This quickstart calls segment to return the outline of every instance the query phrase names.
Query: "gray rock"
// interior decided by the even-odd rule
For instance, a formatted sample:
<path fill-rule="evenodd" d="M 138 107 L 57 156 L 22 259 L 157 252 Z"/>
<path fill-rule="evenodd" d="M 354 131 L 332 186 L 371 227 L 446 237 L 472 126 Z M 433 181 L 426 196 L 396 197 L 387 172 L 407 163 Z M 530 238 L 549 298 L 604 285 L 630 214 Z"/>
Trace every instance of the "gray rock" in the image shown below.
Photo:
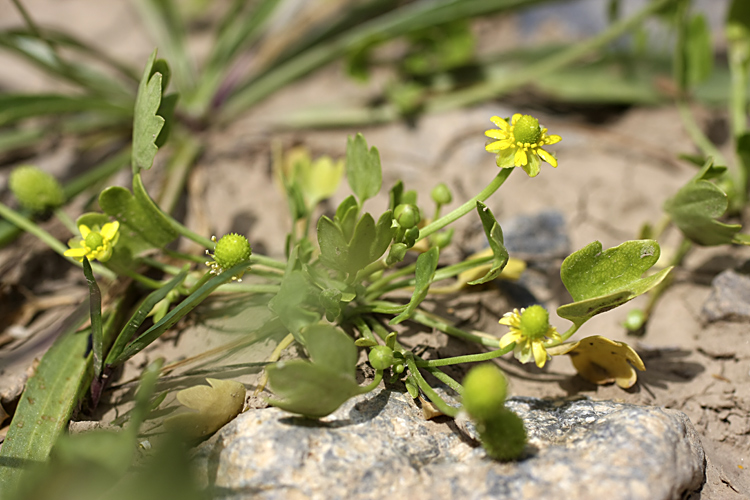
<path fill-rule="evenodd" d="M 750 276 L 741 274 L 734 270 L 728 269 L 717 275 L 712 282 L 712 291 L 703 306 L 702 312 L 707 321 L 750 319 Z"/>
<path fill-rule="evenodd" d="M 542 262 L 565 257 L 570 253 L 570 245 L 563 214 L 556 210 L 547 210 L 531 215 L 520 215 L 501 224 L 504 237 L 504 243 L 511 256 L 527 261 L 538 261 Z"/>
<path fill-rule="evenodd" d="M 555 498 L 596 499 L 679 499 L 701 487 L 705 470 L 705 456 L 692 425 L 683 413 L 661 408 L 585 400 L 547 401 L 529 398 L 512 398 L 507 405 L 524 419 L 530 439 L 524 457 L 516 463 L 500 463 L 487 458 L 482 448 L 470 437 L 474 432 L 472 423 L 448 420 L 441 422 L 426 421 L 408 395 L 385 389 L 352 399 L 323 421 L 304 420 L 273 408 L 245 412 L 197 449 L 195 459 L 198 473 L 204 484 L 214 486 L 217 499 L 375 499 L 403 497 L 414 499 L 532 499 Z"/>

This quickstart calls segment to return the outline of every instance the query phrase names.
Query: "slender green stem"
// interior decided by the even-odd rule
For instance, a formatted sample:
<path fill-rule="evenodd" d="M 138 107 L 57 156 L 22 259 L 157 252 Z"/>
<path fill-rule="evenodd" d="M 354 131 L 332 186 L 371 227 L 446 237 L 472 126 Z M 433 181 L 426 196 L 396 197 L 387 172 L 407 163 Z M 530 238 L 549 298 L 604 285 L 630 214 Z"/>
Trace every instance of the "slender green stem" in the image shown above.
<path fill-rule="evenodd" d="M 361 335 L 365 338 L 374 342 L 378 342 L 375 337 L 370 328 L 361 316 L 354 316 L 351 320 L 359 331 Z"/>
<path fill-rule="evenodd" d="M 82 264 L 71 258 L 64 255 L 64 253 L 68 248 L 49 233 L 30 220 L 22 216 L 2 203 L 0 203 L 0 216 L 12 223 L 23 230 L 35 236 L 46 244 L 54 251 L 75 265 L 82 267 Z M 116 279 L 116 275 L 111 271 L 98 264 L 92 264 L 92 269 L 98 274 L 108 279 L 112 280 Z"/>
<path fill-rule="evenodd" d="M 364 394 L 370 392 L 375 389 L 379 385 L 383 378 L 383 370 L 377 370 L 373 381 L 369 384 L 360 388 L 361 394 Z"/>
<path fill-rule="evenodd" d="M 457 356 L 448 358 L 438 359 L 425 361 L 421 360 L 417 360 L 417 365 L 421 367 L 433 367 L 446 366 L 464 363 L 468 363 L 486 361 L 500 357 L 512 351 L 515 346 L 515 342 L 505 347 L 497 350 L 477 354 Z"/>
<path fill-rule="evenodd" d="M 159 197 L 159 205 L 166 213 L 173 213 L 185 186 L 186 180 L 191 169 L 199 157 L 202 151 L 201 143 L 190 136 L 190 138 L 182 138 L 178 143 L 179 145 L 168 166 L 168 174 L 165 185 Z"/>
<path fill-rule="evenodd" d="M 373 282 L 366 289 L 366 296 L 374 298 L 382 294 L 381 289 L 386 287 L 387 284 L 397 278 L 411 274 L 416 268 L 416 264 L 410 264 Z"/>
<path fill-rule="evenodd" d="M 436 367 L 423 367 L 425 369 L 436 378 L 447 385 L 459 394 L 463 394 L 463 386 L 451 377 L 446 374 Z M 416 364 L 421 367 L 422 367 L 419 363 L 419 361 L 424 361 L 417 358 Z"/>
<path fill-rule="evenodd" d="M 191 240 L 208 249 L 213 249 L 216 244 L 212 240 L 203 236 L 197 234 L 176 220 L 166 212 L 162 212 L 172 228 L 181 235 Z"/>
<path fill-rule="evenodd" d="M 413 354 L 409 352 L 406 357 L 406 361 L 410 372 L 414 377 L 419 387 L 436 407 L 439 411 L 448 416 L 453 417 L 457 416 L 459 409 L 448 405 L 429 385 L 419 371 L 414 359 Z"/>
<path fill-rule="evenodd" d="M 75 234 L 79 231 L 75 223 L 65 211 L 60 208 L 56 208 L 54 211 L 54 214 L 63 224 L 71 233 Z"/>
<path fill-rule="evenodd" d="M 691 139 L 698 147 L 702 151 L 705 156 L 713 157 L 715 165 L 727 166 L 726 160 L 718 149 L 703 132 L 697 123 L 694 116 L 687 103 L 682 99 L 678 99 L 676 103 L 684 127 Z"/>
<path fill-rule="evenodd" d="M 197 280 L 195 284 L 191 286 L 191 288 L 187 291 L 186 295 L 190 295 L 196 291 L 208 281 L 212 276 L 210 272 L 205 272 L 201 278 Z"/>
<path fill-rule="evenodd" d="M 512 172 L 514 168 L 499 169 L 501 170 L 492 181 L 477 195 L 459 207 L 439 219 L 432 222 L 420 230 L 418 241 L 420 241 L 455 221 L 470 212 L 476 210 L 476 206 L 477 201 L 484 201 L 488 198 L 502 185 Z"/>
<path fill-rule="evenodd" d="M 285 271 L 287 266 L 287 262 L 282 262 L 266 256 L 257 254 L 252 254 L 250 257 L 251 266 L 256 264 L 279 270 Z"/>
<path fill-rule="evenodd" d="M 729 111 L 732 134 L 736 141 L 747 132 L 747 121 L 748 103 L 747 99 L 748 71 L 748 57 L 745 53 L 745 47 L 736 47 L 730 41 L 729 52 L 729 65 L 731 80 L 731 89 L 729 105 Z M 743 155 L 736 154 L 735 158 L 738 163 L 738 175 L 739 187 L 742 203 L 747 199 L 750 186 L 750 165 L 745 164 Z"/>
<path fill-rule="evenodd" d="M 489 347 L 496 348 L 500 348 L 499 340 L 487 334 L 479 335 L 475 333 L 471 333 L 456 327 L 450 324 L 445 320 L 436 315 L 418 309 L 410 319 L 414 321 L 429 327 L 434 328 L 452 336 L 480 344 Z"/>
<path fill-rule="evenodd" d="M 649 298 L 646 306 L 644 309 L 645 321 L 647 321 L 656 304 L 663 294 L 671 285 L 674 279 L 673 273 L 669 273 L 660 283 L 649 292 Z M 676 266 L 680 265 L 685 257 L 692 247 L 692 242 L 688 239 L 683 237 L 677 251 L 673 256 L 669 264 L 671 266 Z"/>
<path fill-rule="evenodd" d="M 556 346 L 562 343 L 568 339 L 577 332 L 580 327 L 585 321 L 579 323 L 573 323 L 569 329 L 565 333 L 561 334 L 561 341 L 555 341 L 551 340 L 546 342 L 543 344 L 545 348 L 548 348 Z"/>
<path fill-rule="evenodd" d="M 133 271 L 127 268 L 118 268 L 115 272 L 128 277 L 139 283 L 140 283 L 149 288 L 158 289 L 162 287 L 164 283 L 147 277 Z"/>

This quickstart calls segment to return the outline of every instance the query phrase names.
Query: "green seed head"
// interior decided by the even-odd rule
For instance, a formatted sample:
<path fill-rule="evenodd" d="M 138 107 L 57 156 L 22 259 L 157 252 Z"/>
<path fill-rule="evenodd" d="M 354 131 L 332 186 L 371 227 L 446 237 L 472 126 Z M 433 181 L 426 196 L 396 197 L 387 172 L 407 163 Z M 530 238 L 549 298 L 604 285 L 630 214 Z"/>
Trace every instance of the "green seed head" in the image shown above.
<path fill-rule="evenodd" d="M 434 202 L 443 205 L 450 203 L 452 200 L 452 195 L 450 189 L 443 183 L 439 183 L 431 192 L 431 196 Z"/>
<path fill-rule="evenodd" d="M 214 261 L 223 269 L 228 269 L 240 263 L 248 260 L 251 254 L 251 247 L 246 237 L 234 233 L 223 236 L 217 243 L 214 252 Z"/>
<path fill-rule="evenodd" d="M 61 187 L 57 180 L 51 175 L 33 166 L 27 165 L 18 167 L 11 173 L 9 181 L 9 187 L 22 206 L 35 212 L 42 212 L 48 209 L 60 206 L 64 201 L 64 195 Z"/>
<path fill-rule="evenodd" d="M 534 305 L 525 309 L 521 315 L 520 324 L 520 329 L 525 336 L 532 339 L 537 339 L 545 336 L 549 329 L 549 313 L 542 306 Z"/>
<path fill-rule="evenodd" d="M 104 240 L 101 234 L 95 231 L 91 231 L 86 237 L 84 243 L 87 248 L 94 250 L 98 248 L 104 244 Z"/>
<path fill-rule="evenodd" d="M 507 391 L 507 381 L 501 370 L 492 363 L 484 363 L 473 368 L 468 372 L 463 381 L 464 390 L 463 399 L 464 408 L 474 419 L 480 421 L 490 419 L 503 410 Z"/>
<path fill-rule="evenodd" d="M 417 226 L 421 219 L 419 208 L 411 204 L 400 204 L 395 209 L 394 216 L 401 227 L 407 229 Z"/>
<path fill-rule="evenodd" d="M 541 129 L 538 119 L 528 115 L 523 115 L 515 124 L 513 133 L 516 141 L 525 144 L 535 144 L 540 140 L 541 134 Z"/>
<path fill-rule="evenodd" d="M 476 426 L 480 436 L 483 446 L 489 455 L 498 460 L 507 461 L 519 458 L 523 452 L 526 444 L 526 433 L 522 419 L 518 415 L 507 409 L 503 409 L 499 413 L 489 420 L 477 422 Z"/>
<path fill-rule="evenodd" d="M 387 346 L 379 345 L 371 349 L 368 356 L 370 364 L 377 370 L 384 370 L 392 366 L 394 361 L 393 350 Z"/>

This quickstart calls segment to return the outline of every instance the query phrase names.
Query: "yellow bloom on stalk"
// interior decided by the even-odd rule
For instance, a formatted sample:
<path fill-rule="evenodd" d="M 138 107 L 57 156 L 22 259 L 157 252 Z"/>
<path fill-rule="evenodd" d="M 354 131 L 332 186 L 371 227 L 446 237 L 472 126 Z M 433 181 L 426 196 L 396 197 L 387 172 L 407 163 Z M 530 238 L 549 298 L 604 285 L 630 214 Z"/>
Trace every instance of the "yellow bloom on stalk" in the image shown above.
<path fill-rule="evenodd" d="M 500 348 L 503 348 L 515 342 L 514 355 L 521 363 L 527 363 L 533 358 L 538 367 L 543 367 L 548 359 L 551 359 L 543 344 L 548 340 L 563 341 L 556 329 L 549 324 L 549 313 L 541 306 L 535 305 L 528 308 L 519 310 L 515 309 L 511 312 L 505 314 L 499 323 L 510 327 L 510 331 L 500 339 Z"/>
<path fill-rule="evenodd" d="M 531 177 L 535 177 L 540 171 L 540 158 L 557 168 L 557 160 L 553 154 L 543 149 L 543 146 L 554 144 L 560 141 L 561 137 L 557 135 L 547 135 L 547 129 L 541 127 L 537 119 L 528 115 L 522 115 L 518 113 L 512 116 L 509 124 L 506 120 L 496 116 L 491 117 L 491 121 L 499 128 L 486 131 L 485 135 L 496 140 L 486 145 L 486 151 L 496 154 L 496 163 L 501 168 L 521 167 Z"/>
<path fill-rule="evenodd" d="M 93 260 L 95 259 L 101 262 L 105 262 L 111 258 L 113 252 L 113 248 L 119 237 L 119 222 L 115 221 L 110 223 L 106 223 L 100 230 L 97 225 L 90 228 L 85 225 L 77 226 L 81 235 L 81 239 L 72 238 L 69 242 L 70 249 L 64 252 L 65 256 L 75 258 L 78 262 L 82 262 L 84 257 Z"/>

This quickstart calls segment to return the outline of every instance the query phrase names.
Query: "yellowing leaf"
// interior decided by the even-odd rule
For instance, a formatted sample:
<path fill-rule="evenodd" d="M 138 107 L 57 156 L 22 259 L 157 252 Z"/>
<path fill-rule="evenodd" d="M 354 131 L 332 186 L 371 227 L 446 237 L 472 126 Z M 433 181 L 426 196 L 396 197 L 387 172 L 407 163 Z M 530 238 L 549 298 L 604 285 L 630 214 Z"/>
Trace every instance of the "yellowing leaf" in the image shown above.
<path fill-rule="evenodd" d="M 186 411 L 165 419 L 164 425 L 167 429 L 178 432 L 190 438 L 200 438 L 213 433 L 237 416 L 243 409 L 246 391 L 244 385 L 236 381 L 207 378 L 206 380 L 212 386 L 199 385 L 177 392 L 177 400 L 183 405 L 195 411 Z"/>
<path fill-rule="evenodd" d="M 550 355 L 557 355 L 568 354 L 579 375 L 588 381 L 598 384 L 605 384 L 614 382 L 619 386 L 626 389 L 631 387 L 637 382 L 637 373 L 633 367 L 640 371 L 646 371 L 643 362 L 636 352 L 626 343 L 613 341 L 601 336 L 591 336 L 574 343 L 568 343 L 546 349 Z"/>

